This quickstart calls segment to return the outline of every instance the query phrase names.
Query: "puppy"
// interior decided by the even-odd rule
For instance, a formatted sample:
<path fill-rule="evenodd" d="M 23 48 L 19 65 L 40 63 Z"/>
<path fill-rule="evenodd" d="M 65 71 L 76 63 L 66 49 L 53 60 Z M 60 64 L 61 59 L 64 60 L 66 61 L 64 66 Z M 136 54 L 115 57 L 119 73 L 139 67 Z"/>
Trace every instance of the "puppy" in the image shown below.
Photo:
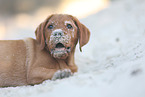
<path fill-rule="evenodd" d="M 36 40 L 31 38 L 26 39 L 22 40 L 1 40 L 0 43 L 0 87 L 10 86 L 31 85 L 42 83 L 45 80 L 49 80 L 47 79 L 53 80 L 65 78 L 70 76 L 75 72 L 77 72 L 77 67 L 74 61 L 74 56 L 76 44 L 79 42 L 80 48 L 80 52 L 81 50 L 82 52 L 81 47 L 88 43 L 90 35 L 90 31 L 84 25 L 80 23 L 78 19 L 70 15 L 62 14 L 54 14 L 50 16 L 43 22 L 38 26 L 35 32 L 36 36 Z"/>

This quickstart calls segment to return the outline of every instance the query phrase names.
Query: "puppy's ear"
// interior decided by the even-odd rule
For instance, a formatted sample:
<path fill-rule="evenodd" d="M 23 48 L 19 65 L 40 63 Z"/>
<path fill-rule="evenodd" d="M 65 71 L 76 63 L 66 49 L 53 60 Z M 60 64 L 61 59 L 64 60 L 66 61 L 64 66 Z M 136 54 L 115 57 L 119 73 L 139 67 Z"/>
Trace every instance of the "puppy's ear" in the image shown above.
<path fill-rule="evenodd" d="M 39 25 L 35 31 L 36 39 L 36 40 L 40 45 L 41 50 L 43 50 L 45 47 L 45 34 L 44 30 L 45 32 L 45 27 L 49 21 L 49 19 L 54 15 L 49 16 L 44 22 L 43 22 Z"/>
<path fill-rule="evenodd" d="M 77 18 L 70 15 L 70 16 L 73 20 L 78 28 L 78 34 L 79 38 L 80 50 L 82 53 L 82 49 L 81 49 L 84 45 L 88 43 L 90 36 L 90 32 L 88 28 L 84 25 L 81 23 L 80 22 Z"/>

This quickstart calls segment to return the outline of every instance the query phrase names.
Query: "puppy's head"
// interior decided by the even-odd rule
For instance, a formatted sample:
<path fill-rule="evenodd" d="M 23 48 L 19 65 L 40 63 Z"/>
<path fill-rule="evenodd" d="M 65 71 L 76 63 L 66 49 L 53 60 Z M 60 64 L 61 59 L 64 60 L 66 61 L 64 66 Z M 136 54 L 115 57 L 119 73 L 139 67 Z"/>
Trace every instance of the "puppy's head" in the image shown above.
<path fill-rule="evenodd" d="M 61 59 L 66 59 L 74 50 L 76 45 L 79 39 L 80 46 L 80 50 L 81 52 L 81 47 L 85 45 L 89 40 L 90 32 L 84 25 L 80 23 L 78 19 L 70 15 L 60 14 L 54 14 L 50 16 L 43 22 L 38 26 L 35 32 L 37 41 L 40 45 L 42 51 L 45 47 L 47 49 L 54 58 Z"/>

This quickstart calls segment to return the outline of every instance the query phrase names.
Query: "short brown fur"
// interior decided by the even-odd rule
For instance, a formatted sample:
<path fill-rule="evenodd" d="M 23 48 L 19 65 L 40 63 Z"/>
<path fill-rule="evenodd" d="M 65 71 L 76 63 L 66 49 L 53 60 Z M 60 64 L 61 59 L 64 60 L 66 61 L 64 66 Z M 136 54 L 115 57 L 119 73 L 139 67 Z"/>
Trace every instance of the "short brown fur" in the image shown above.
<path fill-rule="evenodd" d="M 75 47 L 79 39 L 80 47 L 81 51 L 81 47 L 85 45 L 89 40 L 90 33 L 88 29 L 85 26 L 79 22 L 79 20 L 74 17 L 70 15 L 56 14 L 54 14 L 50 16 L 43 22 L 38 26 L 35 32 L 36 36 L 36 40 L 31 38 L 30 38 L 23 40 L 1 40 L 0 43 L 0 87 L 11 86 L 30 85 L 38 84 L 43 82 L 44 80 L 51 79 L 58 70 L 70 69 L 72 73 L 77 72 L 77 67 L 74 61 L 74 57 Z M 60 17 L 63 18 L 62 21 L 66 20 L 69 21 L 73 22 L 75 24 L 74 29 L 74 38 L 71 38 L 70 42 L 71 46 L 71 51 L 65 59 L 57 59 L 53 57 L 50 53 L 50 49 L 49 51 L 50 46 L 48 46 L 46 42 L 48 42 L 50 37 L 49 30 L 48 32 L 47 24 L 51 21 L 57 21 L 55 20 L 61 21 Z M 60 24 L 58 24 L 58 28 Z M 62 25 L 62 29 L 64 29 L 63 27 Z"/>

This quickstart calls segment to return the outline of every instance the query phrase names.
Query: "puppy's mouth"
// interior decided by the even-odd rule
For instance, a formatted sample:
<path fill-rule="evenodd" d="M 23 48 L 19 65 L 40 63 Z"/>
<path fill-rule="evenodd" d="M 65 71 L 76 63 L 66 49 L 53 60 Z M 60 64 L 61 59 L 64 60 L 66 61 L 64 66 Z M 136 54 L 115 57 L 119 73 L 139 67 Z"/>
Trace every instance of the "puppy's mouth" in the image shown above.
<path fill-rule="evenodd" d="M 61 59 L 66 59 L 67 58 L 70 51 L 71 51 L 71 47 L 67 47 L 62 43 L 57 43 L 54 49 L 51 50 L 51 54 L 54 58 Z"/>

